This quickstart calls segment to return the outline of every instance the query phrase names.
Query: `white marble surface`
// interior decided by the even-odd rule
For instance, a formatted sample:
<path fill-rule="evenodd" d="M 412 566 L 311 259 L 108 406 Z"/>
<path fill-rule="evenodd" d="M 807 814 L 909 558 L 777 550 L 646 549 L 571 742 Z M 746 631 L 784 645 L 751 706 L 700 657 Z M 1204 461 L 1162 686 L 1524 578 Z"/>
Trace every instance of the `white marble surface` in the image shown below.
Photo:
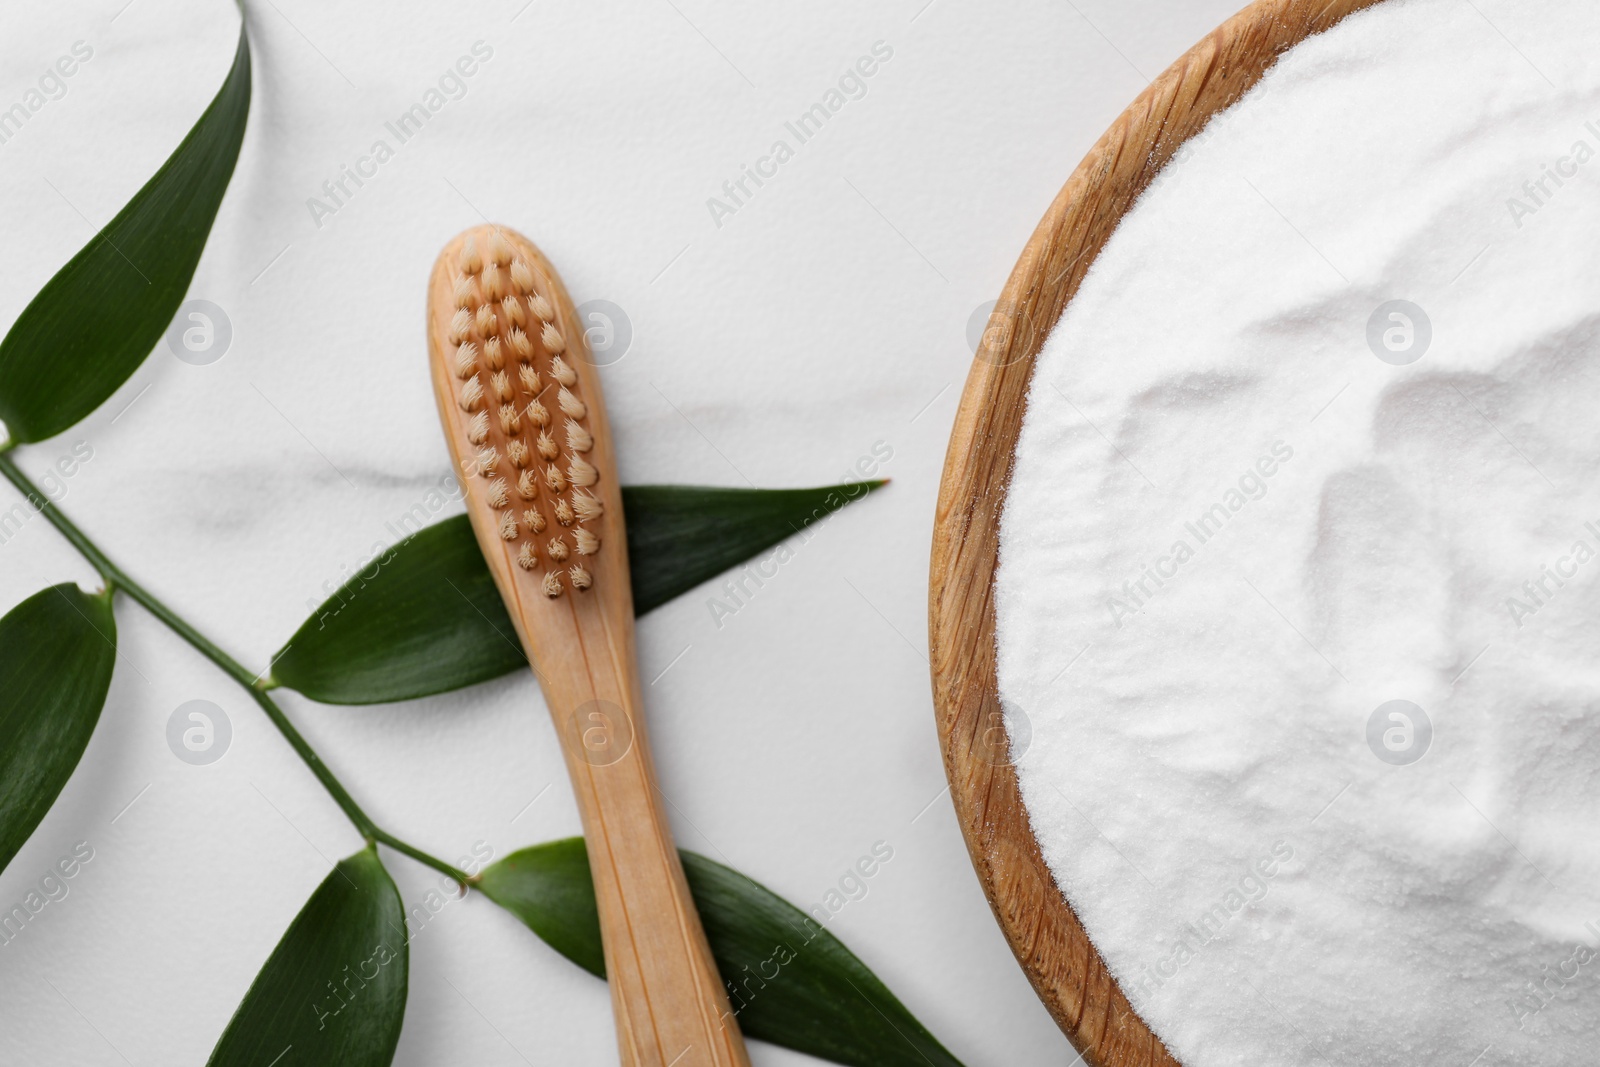
<path fill-rule="evenodd" d="M 626 310 L 634 340 L 604 377 L 627 482 L 801 485 L 836 480 L 878 443 L 893 485 L 827 524 L 749 603 L 717 625 L 702 587 L 642 620 L 639 637 L 661 772 L 679 839 L 808 906 L 878 840 L 895 856 L 831 926 L 967 1063 L 1060 1064 L 1075 1058 L 1012 961 L 973 876 L 944 787 L 931 714 L 923 617 L 932 505 L 976 306 L 993 298 L 1050 197 L 1103 128 L 1150 77 L 1237 6 L 1230 0 L 957 0 L 740 6 L 690 0 L 619 3 L 256 0 L 248 5 L 257 72 L 244 153 L 191 292 L 226 309 L 235 337 L 220 362 L 192 367 L 161 348 L 103 409 L 61 437 L 17 452 L 37 472 L 85 441 L 94 454 L 65 484 L 64 508 L 123 564 L 250 666 L 260 667 L 322 596 L 448 469 L 422 364 L 421 295 L 428 265 L 443 240 L 487 215 L 540 241 L 580 302 L 606 298 Z M 86 839 L 95 858 L 0 956 L 0 1061 L 16 1065 L 202 1063 L 254 973 L 332 860 L 360 846 L 353 829 L 240 691 L 132 604 L 121 603 L 121 655 L 103 721 L 67 791 L 0 880 L 0 904 L 18 900 L 57 857 Z M 238 16 L 224 0 L 10 0 L 0 14 L 0 109 L 11 106 L 78 40 L 94 53 L 0 150 L 0 323 L 9 324 L 57 268 L 116 212 L 176 144 L 226 75 Z M 578 831 L 551 730 L 529 677 L 397 706 L 329 709 L 286 693 L 283 703 L 370 812 L 397 833 L 452 859 L 482 840 L 498 854 Z M 607 993 L 484 899 L 448 907 L 413 944 L 411 997 L 397 1064 L 614 1063 Z M 719 227 L 705 203 L 776 139 L 878 41 L 894 54 L 832 119 Z M 315 220 L 306 202 L 376 139 L 479 40 L 494 52 L 466 86 L 335 212 Z M 0 544 L 0 609 L 53 582 L 94 577 L 42 520 Z M 214 700 L 232 719 L 231 749 L 211 767 L 185 765 L 166 747 L 166 719 L 189 699 Z M 408 904 L 428 891 L 427 871 L 389 856 Z M 756 1044 L 757 1065 L 799 1064 L 803 1056 Z"/>

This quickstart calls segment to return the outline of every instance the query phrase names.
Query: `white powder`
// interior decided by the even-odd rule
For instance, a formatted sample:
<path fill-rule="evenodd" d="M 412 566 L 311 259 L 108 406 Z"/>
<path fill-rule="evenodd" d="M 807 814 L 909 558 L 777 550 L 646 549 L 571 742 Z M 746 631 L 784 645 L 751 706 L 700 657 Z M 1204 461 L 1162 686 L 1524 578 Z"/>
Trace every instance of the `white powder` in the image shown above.
<path fill-rule="evenodd" d="M 1116 232 L 1040 355 L 1004 518 L 997 594 L 1000 680 L 1015 744 L 1027 807 L 1052 871 L 1134 1004 L 1185 1065 L 1556 1065 L 1600 1060 L 1600 710 L 1600 63 L 1600 6 L 1586 1 L 1391 0 L 1298 47 L 1169 167 Z"/>

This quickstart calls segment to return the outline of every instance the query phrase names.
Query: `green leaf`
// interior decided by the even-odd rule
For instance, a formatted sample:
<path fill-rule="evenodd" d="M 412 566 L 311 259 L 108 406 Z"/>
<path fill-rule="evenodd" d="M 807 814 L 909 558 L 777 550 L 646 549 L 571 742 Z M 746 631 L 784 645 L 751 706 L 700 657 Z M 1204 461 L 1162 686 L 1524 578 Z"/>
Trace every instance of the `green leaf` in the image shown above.
<path fill-rule="evenodd" d="M 794 534 L 886 483 L 882 480 L 816 488 L 764 490 L 687 486 L 642 486 L 622 489 L 636 613 L 641 615 Z"/>
<path fill-rule="evenodd" d="M 351 579 L 310 617 L 273 658 L 273 679 L 313 699 L 332 704 L 361 704 L 410 699 L 486 681 L 527 665 L 517 637 L 467 519 L 464 514 L 426 528 L 376 558 L 368 570 Z"/>
<path fill-rule="evenodd" d="M 520 850 L 483 869 L 477 886 L 487 897 L 508 910 L 564 956 L 597 977 L 605 978 L 605 965 L 600 936 L 600 924 L 584 837 L 572 837 Z"/>
<path fill-rule="evenodd" d="M 745 1035 L 840 1063 L 864 1067 L 959 1067 L 959 1063 L 856 956 L 809 916 L 741 873 L 691 852 L 680 850 L 688 882 L 720 972 L 730 989 L 730 1000 Z M 518 851 L 483 870 L 479 889 L 526 924 L 555 949 L 596 976 L 605 976 L 600 929 L 584 841 L 580 836 Z"/>
<path fill-rule="evenodd" d="M 412 699 L 480 683 L 527 666 L 521 647 L 465 515 L 427 527 L 385 552 L 325 602 L 273 658 L 273 680 L 325 704 L 366 704 Z M 636 613 L 642 614 L 771 546 L 885 483 L 873 481 L 800 490 L 752 490 L 665 486 L 622 488 Z"/>
<path fill-rule="evenodd" d="M 206 111 L 168 160 L 107 226 L 52 278 L 24 310 L 0 345 L 0 416 L 14 441 L 40 441 L 63 431 L 97 408 L 132 375 L 162 336 L 184 298 L 236 162 L 245 127 L 251 91 L 250 53 L 243 25 L 231 72 Z"/>
<path fill-rule="evenodd" d="M 256 977 L 208 1061 L 208 1067 L 388 1067 L 400 1036 L 408 988 L 408 949 L 401 897 L 371 847 L 342 860 L 311 896 Z"/>
<path fill-rule="evenodd" d="M 6 867 L 40 822 L 66 784 L 87 745 L 106 700 L 116 655 L 116 630 L 110 599 L 91 595 L 68 583 L 45 589 L 24 601 L 0 619 L 0 871 Z"/>

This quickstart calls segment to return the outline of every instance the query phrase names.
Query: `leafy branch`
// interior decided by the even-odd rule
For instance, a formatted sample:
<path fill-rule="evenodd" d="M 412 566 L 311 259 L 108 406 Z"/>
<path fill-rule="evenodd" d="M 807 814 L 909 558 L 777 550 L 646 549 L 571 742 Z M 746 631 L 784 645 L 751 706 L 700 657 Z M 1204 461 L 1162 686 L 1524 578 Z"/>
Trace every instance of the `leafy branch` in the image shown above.
<path fill-rule="evenodd" d="M 453 878 L 465 887 L 469 876 L 457 868 L 409 844 L 380 828 L 362 809 L 268 693 L 268 686 L 177 614 L 170 607 L 127 575 L 50 500 L 38 489 L 7 453 L 0 452 L 0 472 L 21 491 L 35 509 L 57 528 L 97 571 L 105 584 L 104 596 L 121 592 L 133 599 L 250 693 L 252 697 L 368 843 L 380 842 Z"/>
<path fill-rule="evenodd" d="M 528 666 L 464 516 L 429 526 L 388 551 L 374 573 L 352 578 L 273 656 L 270 674 L 254 674 L 127 573 L 40 491 L 14 459 L 14 448 L 60 434 L 98 408 L 137 370 L 179 310 L 243 145 L 251 92 L 250 46 L 242 24 L 232 67 L 216 97 L 168 160 L 106 227 L 47 282 L 0 341 L 0 472 L 98 572 L 104 588 L 92 595 L 69 583 L 41 590 L 0 617 L 0 871 L 9 864 L 66 786 L 103 712 L 116 664 L 116 595 L 135 601 L 247 691 L 362 836 L 366 847 L 341 861 L 312 895 L 263 966 L 212 1053 L 211 1065 L 277 1062 L 292 1047 L 298 1063 L 388 1067 L 398 1041 L 408 992 L 408 933 L 403 905 L 376 847 L 380 843 L 483 893 L 573 962 L 602 978 L 605 967 L 592 881 L 581 837 L 529 847 L 471 874 L 430 855 L 374 823 L 270 695 L 281 686 L 327 704 L 407 700 L 469 686 Z M 845 1064 L 960 1066 L 868 968 L 817 921 L 741 873 L 685 851 L 683 866 L 744 1033 Z M 707 579 L 813 528 L 882 481 L 797 490 L 734 490 L 676 485 L 623 489 L 636 610 L 649 611 Z"/>

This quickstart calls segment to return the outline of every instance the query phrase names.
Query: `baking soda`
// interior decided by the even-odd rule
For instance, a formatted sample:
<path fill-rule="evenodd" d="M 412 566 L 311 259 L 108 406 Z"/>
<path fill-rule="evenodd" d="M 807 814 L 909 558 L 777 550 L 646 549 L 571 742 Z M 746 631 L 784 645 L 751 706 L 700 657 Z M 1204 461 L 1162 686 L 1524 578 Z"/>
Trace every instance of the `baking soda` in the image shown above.
<path fill-rule="evenodd" d="M 1000 684 L 1024 798 L 1051 871 L 1135 1006 L 1184 1065 L 1551 1065 L 1595 1062 L 1600 1040 L 1600 298 L 1600 13 L 1592 3 L 1390 0 L 1289 51 L 1259 85 L 1180 153 L 1120 225 L 1046 344 L 1036 368 L 1002 526 L 997 601 Z"/>

